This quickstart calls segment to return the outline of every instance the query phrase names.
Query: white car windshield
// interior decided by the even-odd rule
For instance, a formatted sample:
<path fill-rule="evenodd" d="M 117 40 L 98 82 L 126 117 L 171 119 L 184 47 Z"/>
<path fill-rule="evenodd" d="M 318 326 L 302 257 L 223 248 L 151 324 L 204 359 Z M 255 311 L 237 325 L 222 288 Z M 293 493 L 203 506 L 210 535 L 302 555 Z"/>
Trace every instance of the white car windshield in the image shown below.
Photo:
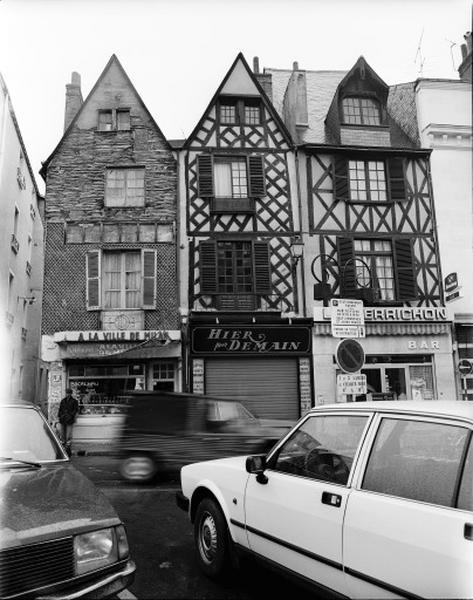
<path fill-rule="evenodd" d="M 64 454 L 43 418 L 37 411 L 29 407 L 11 406 L 0 406 L 0 465 L 5 466 L 13 465 L 15 461 L 22 461 L 28 463 L 35 463 L 62 459 L 66 458 Z"/>

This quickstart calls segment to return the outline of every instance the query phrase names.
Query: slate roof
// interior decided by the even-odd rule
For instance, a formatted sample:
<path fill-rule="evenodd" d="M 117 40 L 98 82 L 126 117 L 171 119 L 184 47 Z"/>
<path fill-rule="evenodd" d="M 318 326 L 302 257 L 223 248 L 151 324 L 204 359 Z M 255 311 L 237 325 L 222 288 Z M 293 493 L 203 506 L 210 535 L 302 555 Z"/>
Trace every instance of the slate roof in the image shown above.
<path fill-rule="evenodd" d="M 315 71 L 305 70 L 306 80 L 308 111 L 308 126 L 304 131 L 301 127 L 301 143 L 316 144 L 333 144 L 334 142 L 326 128 L 325 121 L 330 106 L 339 84 L 350 71 Z M 400 86 L 389 86 L 389 93 L 387 105 L 390 119 L 392 147 L 407 148 L 414 148 L 419 147 L 418 129 L 413 92 L 409 87 L 401 90 Z M 272 96 L 273 104 L 279 114 L 283 117 L 283 109 L 284 97 L 290 77 L 293 71 L 264 67 L 264 73 L 272 75 Z M 409 109 L 406 111 L 406 103 Z"/>

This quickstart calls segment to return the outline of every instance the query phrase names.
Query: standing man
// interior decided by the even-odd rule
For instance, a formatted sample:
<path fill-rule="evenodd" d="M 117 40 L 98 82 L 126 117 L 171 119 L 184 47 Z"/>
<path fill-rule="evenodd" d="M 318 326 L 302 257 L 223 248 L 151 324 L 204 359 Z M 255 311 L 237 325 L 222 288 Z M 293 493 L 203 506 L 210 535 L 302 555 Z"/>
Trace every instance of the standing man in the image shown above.
<path fill-rule="evenodd" d="M 59 407 L 58 416 L 60 427 L 62 441 L 65 447 L 67 454 L 71 457 L 72 428 L 79 410 L 79 403 L 76 398 L 73 397 L 72 393 L 72 389 L 68 388 L 66 390 L 66 396 L 62 399 Z"/>

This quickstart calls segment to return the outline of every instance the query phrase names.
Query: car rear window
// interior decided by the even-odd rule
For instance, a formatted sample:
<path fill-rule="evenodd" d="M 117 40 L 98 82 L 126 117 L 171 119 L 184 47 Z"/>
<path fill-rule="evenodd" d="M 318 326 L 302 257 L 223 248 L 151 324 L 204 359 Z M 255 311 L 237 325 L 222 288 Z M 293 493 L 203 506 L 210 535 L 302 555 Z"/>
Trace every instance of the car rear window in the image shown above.
<path fill-rule="evenodd" d="M 442 423 L 403 419 L 383 418 L 380 424 L 367 466 L 361 489 L 448 507 L 454 506 L 456 491 L 466 444 L 469 438 L 469 430 L 463 427 Z"/>

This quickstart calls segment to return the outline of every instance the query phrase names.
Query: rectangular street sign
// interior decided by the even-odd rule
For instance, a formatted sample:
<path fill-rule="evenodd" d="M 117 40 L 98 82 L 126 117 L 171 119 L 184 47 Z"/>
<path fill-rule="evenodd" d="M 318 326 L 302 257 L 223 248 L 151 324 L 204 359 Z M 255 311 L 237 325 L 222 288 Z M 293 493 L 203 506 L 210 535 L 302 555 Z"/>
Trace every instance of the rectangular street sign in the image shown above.
<path fill-rule="evenodd" d="M 364 325 L 353 325 L 349 326 L 345 325 L 336 325 L 332 324 L 332 336 L 338 338 L 366 338 L 366 329 Z"/>
<path fill-rule="evenodd" d="M 337 385 L 339 394 L 350 395 L 348 394 L 356 395 L 367 394 L 367 380 L 365 374 L 339 374 L 337 377 Z"/>
<path fill-rule="evenodd" d="M 363 302 L 362 300 L 342 299 L 332 299 L 330 303 L 331 309 L 331 319 L 333 325 L 360 325 L 358 326 L 364 325 L 364 313 Z"/>
<path fill-rule="evenodd" d="M 447 295 L 446 296 L 445 298 L 446 302 L 449 302 L 459 299 L 463 297 L 460 295 L 460 290 L 457 290 L 452 293 Z"/>

